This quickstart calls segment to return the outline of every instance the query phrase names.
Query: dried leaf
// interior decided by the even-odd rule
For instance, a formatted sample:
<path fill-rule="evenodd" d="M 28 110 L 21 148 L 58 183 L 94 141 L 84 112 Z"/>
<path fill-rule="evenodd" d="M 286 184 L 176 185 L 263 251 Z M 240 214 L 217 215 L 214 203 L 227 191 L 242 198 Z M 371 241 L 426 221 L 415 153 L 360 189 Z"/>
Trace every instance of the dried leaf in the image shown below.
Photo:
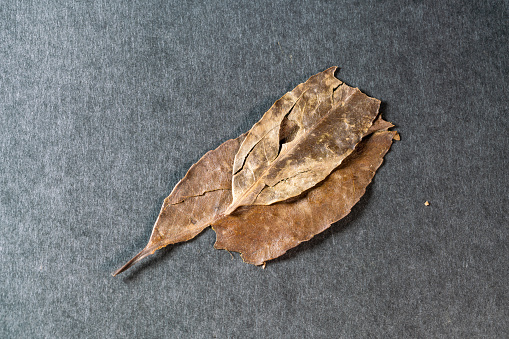
<path fill-rule="evenodd" d="M 333 223 L 346 216 L 362 196 L 391 145 L 396 132 L 390 131 L 384 131 L 375 133 L 358 144 L 354 152 L 335 170 L 321 183 L 291 202 L 282 202 L 267 206 L 254 206 L 239 208 L 236 212 L 213 223 L 212 227 L 218 235 L 214 248 L 240 252 L 243 260 L 248 263 L 262 266 L 266 261 L 279 257 L 289 249 L 294 247 L 326 229 Z"/>
<path fill-rule="evenodd" d="M 337 67 L 331 67 L 325 71 L 313 76 L 277 101 L 251 129 L 235 157 L 233 168 L 233 201 L 224 214 L 229 214 L 239 206 L 252 205 L 267 205 L 296 196 L 321 181 L 349 155 L 368 130 L 378 113 L 380 101 L 369 97 L 356 88 L 349 87 L 334 76 Z"/>
<path fill-rule="evenodd" d="M 241 252 L 245 261 L 259 265 L 284 253 L 301 242 L 307 240 L 347 214 L 362 195 L 391 144 L 396 132 L 379 132 L 394 126 L 380 118 L 375 120 L 380 102 L 343 83 L 334 77 L 335 66 L 312 77 L 281 98 L 248 133 L 225 143 L 205 155 L 193 166 L 165 200 L 147 246 L 113 275 L 119 274 L 146 256 L 167 245 L 189 240 L 211 224 L 218 234 L 215 247 Z M 358 143 L 362 138 L 370 133 L 376 133 L 368 139 Z"/>
<path fill-rule="evenodd" d="M 157 250 L 170 244 L 187 241 L 193 238 L 210 225 L 212 221 L 220 215 L 231 202 L 231 170 L 234 156 L 245 137 L 245 134 L 236 139 L 226 141 L 216 149 L 207 153 L 195 164 L 189 169 L 186 175 L 175 187 L 171 193 L 164 201 L 159 215 L 156 221 L 149 241 L 146 247 L 121 268 L 115 272 L 114 276 L 124 271 L 143 258 L 152 254 Z"/>

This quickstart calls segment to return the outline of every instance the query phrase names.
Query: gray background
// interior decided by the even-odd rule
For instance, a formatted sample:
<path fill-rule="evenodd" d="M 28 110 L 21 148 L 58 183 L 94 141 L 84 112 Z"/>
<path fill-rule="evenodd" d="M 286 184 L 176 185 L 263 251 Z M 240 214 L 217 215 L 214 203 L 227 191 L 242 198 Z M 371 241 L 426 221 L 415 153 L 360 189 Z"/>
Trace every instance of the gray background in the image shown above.
<path fill-rule="evenodd" d="M 509 336 L 507 183 L 508 179 L 508 1 L 201 1 L 2 1 L 0 8 L 0 338 L 369 338 L 503 338 Z M 344 220 L 262 269 L 243 263 L 238 255 L 212 249 L 216 234 L 210 229 L 188 243 L 167 248 L 115 279 L 109 274 L 144 247 L 164 197 L 203 153 L 248 130 L 280 96 L 308 77 L 333 65 L 340 66 L 339 78 L 382 100 L 384 117 L 396 124 L 403 141 L 395 143 L 363 199 Z"/>

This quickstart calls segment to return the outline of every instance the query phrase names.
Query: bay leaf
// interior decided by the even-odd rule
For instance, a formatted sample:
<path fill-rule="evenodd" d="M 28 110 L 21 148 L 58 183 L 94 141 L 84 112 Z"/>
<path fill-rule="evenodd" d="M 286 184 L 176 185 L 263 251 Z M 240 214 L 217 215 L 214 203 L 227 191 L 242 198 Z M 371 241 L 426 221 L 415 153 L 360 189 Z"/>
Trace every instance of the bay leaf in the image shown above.
<path fill-rule="evenodd" d="M 245 262 L 257 265 L 263 265 L 266 261 L 279 257 L 288 250 L 330 227 L 330 225 L 346 216 L 364 194 L 376 171 L 381 164 L 384 156 L 391 146 L 393 138 L 397 137 L 397 132 L 389 131 L 378 131 L 360 142 L 350 156 L 322 182 L 292 201 L 276 203 L 268 206 L 255 206 L 241 207 L 234 213 L 213 222 L 212 227 L 216 233 L 217 238 L 214 248 L 219 249 L 224 249 L 241 253 L 241 257 Z M 380 129 L 392 127 L 390 123 L 380 120 L 373 126 Z"/>
<path fill-rule="evenodd" d="M 126 270 L 134 264 L 157 250 L 170 244 L 187 241 L 193 238 L 210 225 L 212 221 L 222 214 L 231 201 L 231 170 L 234 156 L 246 135 L 242 135 L 236 139 L 228 140 L 217 148 L 207 153 L 196 163 L 190 168 L 184 178 L 177 184 L 168 197 L 164 201 L 159 215 L 156 221 L 148 243 L 145 248 L 122 267 L 113 273 L 114 276 Z"/>
<path fill-rule="evenodd" d="M 334 76 L 337 67 L 331 67 L 323 72 L 316 74 L 277 101 L 249 131 L 234 160 L 232 189 L 233 201 L 226 211 L 226 216 L 240 206 L 257 205 L 267 205 L 296 196 L 321 181 L 348 156 L 367 131 L 378 113 L 380 101 L 363 93 L 358 89 L 348 86 Z"/>
<path fill-rule="evenodd" d="M 190 240 L 211 224 L 217 232 L 216 247 L 241 252 L 244 260 L 257 265 L 280 255 L 290 248 L 310 238 L 347 213 L 363 193 L 388 148 L 387 137 L 379 138 L 379 130 L 386 130 L 394 125 L 376 116 L 380 102 L 343 83 L 334 77 L 335 66 L 312 77 L 279 100 L 249 132 L 236 139 L 230 140 L 204 155 L 187 173 L 164 201 L 148 243 L 144 249 L 112 275 L 120 274 L 138 261 L 167 245 Z M 256 165 L 259 159 L 266 159 L 258 164 L 263 168 L 256 182 L 235 201 L 235 188 L 244 170 Z M 350 173 L 352 169 L 360 173 L 352 175 L 353 187 L 347 182 L 339 180 L 336 173 Z M 327 190 L 332 196 L 322 193 L 328 182 L 341 188 Z M 250 203 L 250 198 L 262 181 L 264 186 Z M 359 141 L 365 136 L 372 133 L 376 133 L 370 139 L 378 142 Z M 322 214 L 313 218 L 303 211 Z M 307 226 L 306 221 L 317 221 L 316 225 Z M 396 132 L 385 132 L 387 136 Z M 338 196 L 341 191 L 346 196 Z M 301 210 L 295 207 L 300 203 Z M 288 227 L 284 228 L 285 219 Z"/>

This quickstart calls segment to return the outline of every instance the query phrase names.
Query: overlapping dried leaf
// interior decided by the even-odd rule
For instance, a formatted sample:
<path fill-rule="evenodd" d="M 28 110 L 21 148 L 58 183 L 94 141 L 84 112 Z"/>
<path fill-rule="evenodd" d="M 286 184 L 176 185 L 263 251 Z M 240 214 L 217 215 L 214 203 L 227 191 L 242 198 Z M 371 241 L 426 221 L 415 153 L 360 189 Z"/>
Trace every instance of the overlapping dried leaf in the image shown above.
<path fill-rule="evenodd" d="M 189 240 L 211 224 L 217 235 L 216 248 L 240 252 L 244 261 L 257 265 L 280 256 L 289 249 L 309 239 L 349 213 L 352 207 L 364 193 L 397 133 L 386 130 L 394 125 L 377 117 L 380 101 L 370 97 L 336 79 L 334 75 L 336 68 L 332 67 L 314 76 L 279 99 L 263 117 L 247 134 L 226 142 L 204 156 L 193 166 L 165 200 L 147 246 L 113 275 L 119 274 L 156 250 L 167 245 Z"/>
<path fill-rule="evenodd" d="M 235 157 L 233 168 L 233 201 L 227 211 L 227 215 L 240 206 L 259 205 L 267 205 L 296 196 L 320 182 L 350 154 L 371 125 L 378 112 L 380 101 L 369 97 L 356 88 L 349 87 L 335 77 L 336 66 L 313 76 L 277 101 L 251 129 Z"/>
<path fill-rule="evenodd" d="M 268 206 L 251 206 L 220 219 L 211 225 L 218 235 L 214 248 L 240 252 L 244 262 L 260 265 L 283 254 L 288 250 L 309 239 L 328 228 L 331 224 L 346 216 L 364 194 L 367 186 L 371 181 L 385 154 L 392 144 L 392 140 L 396 133 L 391 131 L 382 131 L 375 133 L 360 143 L 354 152 L 334 171 L 325 180 L 302 195 L 290 202 L 281 202 Z"/>
<path fill-rule="evenodd" d="M 114 273 L 114 276 L 124 271 L 143 258 L 168 245 L 190 240 L 200 233 L 222 214 L 231 202 L 231 172 L 234 156 L 245 137 L 245 134 L 236 139 L 226 141 L 216 149 L 207 153 L 195 164 L 189 169 L 186 175 L 175 187 L 171 193 L 164 201 L 159 215 L 157 219 L 147 246 L 121 268 Z"/>

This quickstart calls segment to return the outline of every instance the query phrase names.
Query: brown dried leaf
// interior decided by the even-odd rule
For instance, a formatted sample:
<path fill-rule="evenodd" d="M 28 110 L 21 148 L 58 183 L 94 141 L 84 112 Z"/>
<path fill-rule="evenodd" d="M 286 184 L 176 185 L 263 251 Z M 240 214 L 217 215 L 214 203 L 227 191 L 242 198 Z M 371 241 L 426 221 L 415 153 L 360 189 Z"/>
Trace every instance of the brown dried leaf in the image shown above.
<path fill-rule="evenodd" d="M 378 112 L 380 101 L 369 97 L 356 88 L 349 87 L 334 76 L 337 67 L 332 67 L 313 76 L 277 101 L 251 129 L 235 157 L 233 168 L 232 203 L 224 214 L 229 214 L 240 206 L 259 205 L 267 205 L 296 196 L 320 182 L 352 152 L 355 146 L 367 132 Z"/>
<path fill-rule="evenodd" d="M 149 241 L 145 248 L 114 274 L 119 274 L 146 256 L 167 245 L 190 240 L 212 223 L 217 233 L 216 247 L 242 252 L 244 260 L 258 265 L 276 257 L 303 241 L 307 240 L 347 214 L 351 208 L 361 197 L 388 149 L 396 132 L 378 132 L 365 141 L 359 142 L 365 135 L 390 128 L 392 124 L 379 118 L 374 121 L 380 102 L 344 84 L 334 77 L 335 66 L 312 77 L 278 100 L 249 133 L 224 143 L 215 150 L 209 152 L 190 168 L 188 172 L 165 200 Z M 244 172 L 254 168 L 258 178 L 250 182 Z M 232 201 L 232 172 L 236 176 L 233 180 L 233 191 L 237 188 L 237 201 Z"/>
<path fill-rule="evenodd" d="M 246 135 L 242 135 L 236 139 L 226 141 L 216 149 L 207 153 L 195 164 L 189 169 L 186 175 L 175 187 L 169 196 L 165 199 L 159 215 L 156 221 L 149 241 L 146 247 L 121 268 L 115 272 L 114 276 L 124 271 L 143 258 L 154 253 L 158 249 L 168 245 L 190 240 L 210 225 L 212 221 L 220 215 L 231 202 L 231 170 L 234 156 Z"/>
<path fill-rule="evenodd" d="M 240 208 L 234 213 L 213 223 L 212 227 L 218 235 L 214 248 L 240 252 L 243 260 L 248 263 L 262 266 L 266 261 L 279 257 L 288 250 L 309 239 L 328 228 L 333 223 L 346 216 L 362 196 L 391 145 L 396 132 L 390 131 L 378 131 L 358 144 L 354 152 L 335 170 L 322 182 L 291 202 L 282 202 L 267 206 L 252 206 Z M 384 121 L 378 121 L 380 129 L 389 128 L 383 126 L 393 125 Z"/>

